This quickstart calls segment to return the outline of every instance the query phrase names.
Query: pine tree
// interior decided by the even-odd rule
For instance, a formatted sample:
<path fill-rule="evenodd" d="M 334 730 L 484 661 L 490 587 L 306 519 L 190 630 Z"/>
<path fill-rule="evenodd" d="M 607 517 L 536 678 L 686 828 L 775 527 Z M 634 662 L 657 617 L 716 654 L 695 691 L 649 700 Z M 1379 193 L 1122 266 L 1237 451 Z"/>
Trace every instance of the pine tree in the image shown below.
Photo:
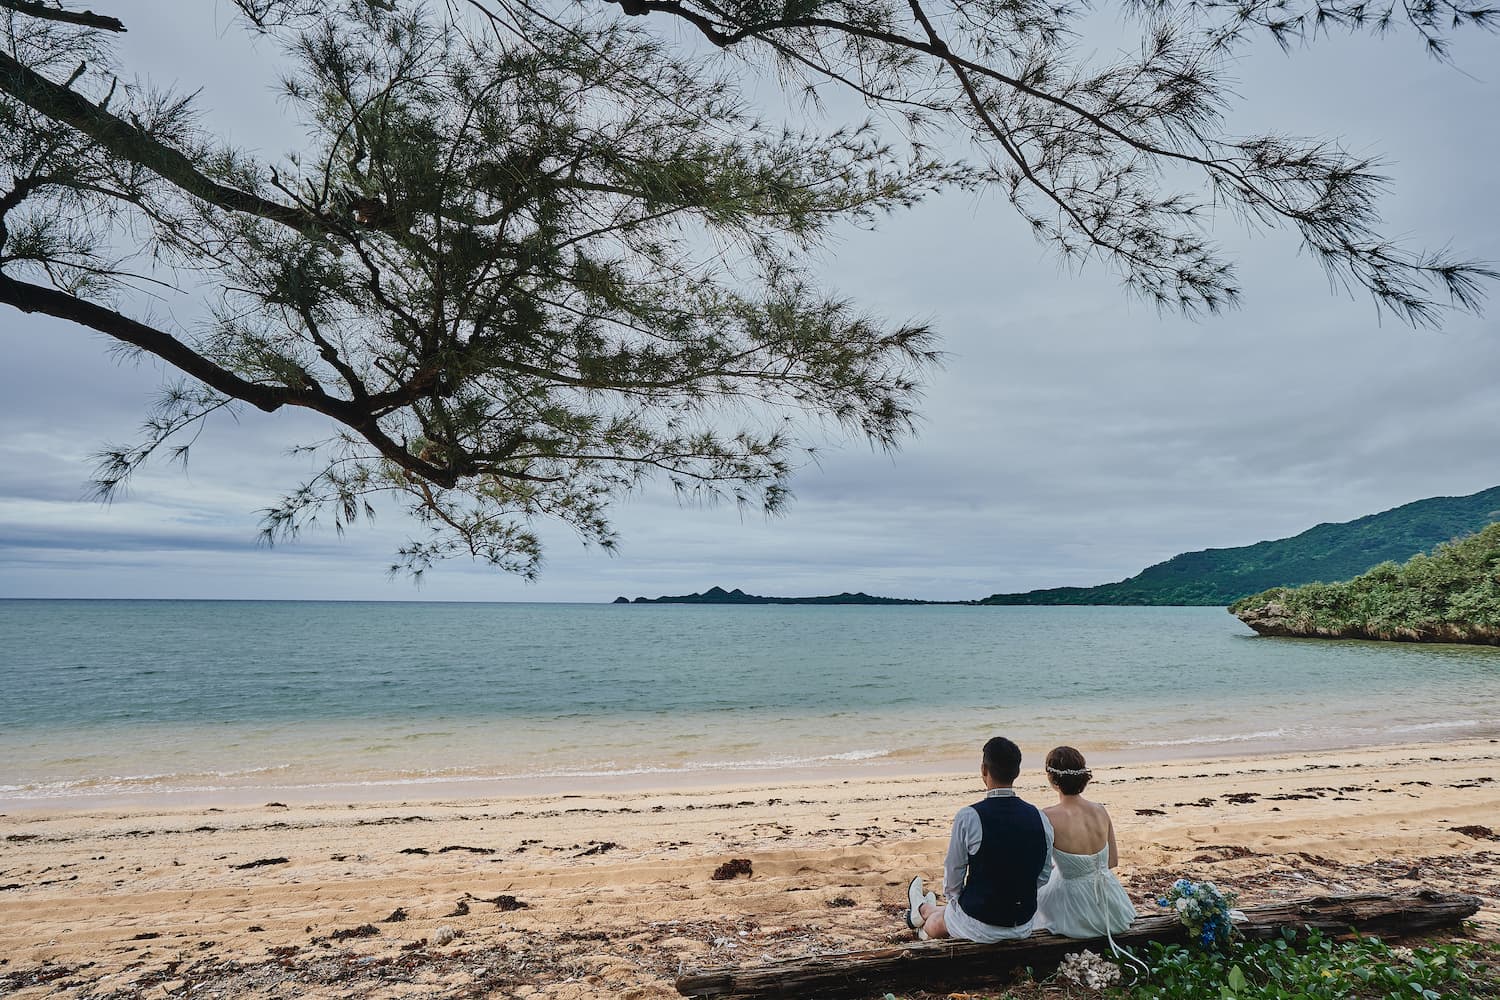
<path fill-rule="evenodd" d="M 376 497 L 398 496 L 421 527 L 392 567 L 416 573 L 460 553 L 530 577 L 539 569 L 538 519 L 560 519 L 593 544 L 613 547 L 609 502 L 654 475 L 684 494 L 780 510 L 810 422 L 831 421 L 888 448 L 910 433 L 923 374 L 937 359 L 930 328 L 879 319 L 815 282 L 810 257 L 835 225 L 869 224 L 940 189 L 998 187 L 1031 230 L 1069 259 L 1098 258 L 1116 269 L 1128 288 L 1167 309 L 1216 312 L 1238 299 L 1233 267 L 1199 225 L 1207 204 L 1229 204 L 1253 225 L 1291 227 L 1329 272 L 1411 323 L 1437 323 L 1445 307 L 1476 308 L 1489 268 L 1405 249 L 1378 235 L 1376 167 L 1330 144 L 1222 136 L 1223 64 L 1257 30 L 1287 44 L 1330 25 L 1383 29 L 1396 23 L 1396 9 L 1249 0 L 1130 4 L 1146 40 L 1140 57 L 1096 66 L 1074 49 L 1070 32 L 1082 9 L 1038 0 L 915 2 L 623 0 L 548 4 L 500 0 L 236 0 L 241 27 L 280 48 L 281 94 L 305 130 L 302 148 L 274 164 L 239 152 L 201 125 L 192 97 L 136 85 L 111 48 L 123 22 L 48 0 L 0 0 L 0 303 L 94 329 L 177 370 L 137 441 L 103 453 L 96 489 L 107 498 L 154 454 L 185 459 L 197 427 L 222 410 L 306 408 L 331 421 L 331 437 L 309 445 L 322 470 L 265 511 L 265 538 L 280 541 L 326 512 L 339 530 L 373 512 Z M 744 96 L 745 74 L 767 64 L 811 97 L 826 84 L 848 88 L 905 130 L 855 123 L 790 127 L 757 117 Z M 1405 5 L 1398 12 L 1440 57 L 1450 27 L 1492 24 L 1491 10 L 1447 4 Z M 152 314 L 147 293 L 160 286 L 193 296 L 202 319 L 172 323 Z M 1185 169 L 1203 182 L 1195 192 L 1168 184 Z"/>

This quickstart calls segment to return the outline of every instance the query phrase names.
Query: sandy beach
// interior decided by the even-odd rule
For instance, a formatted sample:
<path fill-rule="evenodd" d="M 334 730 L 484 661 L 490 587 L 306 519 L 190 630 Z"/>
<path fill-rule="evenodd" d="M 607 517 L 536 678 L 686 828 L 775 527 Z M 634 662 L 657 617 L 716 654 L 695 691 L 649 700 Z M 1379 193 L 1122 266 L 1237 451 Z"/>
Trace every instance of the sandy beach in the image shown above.
<path fill-rule="evenodd" d="M 488 799 L 29 810 L 0 815 L 0 994 L 15 996 L 370 996 L 672 997 L 678 971 L 909 940 L 896 915 L 913 872 L 938 881 L 951 816 L 977 795 L 977 778 L 956 766 L 951 773 L 900 775 L 847 771 L 714 788 L 597 789 Z M 1500 938 L 1500 832 L 1500 742 L 1486 739 L 1268 756 L 1124 763 L 1097 767 L 1092 796 L 1111 807 L 1121 844 L 1121 879 L 1143 911 L 1160 888 L 1180 875 L 1211 879 L 1239 890 L 1246 903 L 1333 891 L 1432 887 L 1475 893 L 1485 900 L 1471 933 Z M 1017 790 L 1040 805 L 1052 801 L 1030 759 Z M 735 858 L 750 861 L 750 874 L 715 880 L 716 869 Z"/>

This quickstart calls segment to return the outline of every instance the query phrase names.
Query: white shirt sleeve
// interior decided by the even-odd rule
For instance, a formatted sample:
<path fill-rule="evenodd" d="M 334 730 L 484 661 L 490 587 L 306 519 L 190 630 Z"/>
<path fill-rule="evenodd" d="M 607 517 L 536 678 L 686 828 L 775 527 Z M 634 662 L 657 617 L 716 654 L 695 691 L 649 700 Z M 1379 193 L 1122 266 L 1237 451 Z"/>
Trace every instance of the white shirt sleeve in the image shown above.
<path fill-rule="evenodd" d="M 1052 859 L 1052 853 L 1054 841 L 1054 831 L 1049 819 L 1044 811 L 1038 809 L 1045 835 L 1046 851 L 1043 865 L 1037 881 L 1038 889 L 1049 881 L 1053 866 Z"/>
<path fill-rule="evenodd" d="M 969 858 L 978 851 L 982 843 L 982 824 L 976 811 L 970 806 L 965 806 L 956 813 L 944 866 L 944 894 L 949 903 L 958 897 L 966 882 Z M 1050 851 L 1050 825 L 1048 829 Z"/>

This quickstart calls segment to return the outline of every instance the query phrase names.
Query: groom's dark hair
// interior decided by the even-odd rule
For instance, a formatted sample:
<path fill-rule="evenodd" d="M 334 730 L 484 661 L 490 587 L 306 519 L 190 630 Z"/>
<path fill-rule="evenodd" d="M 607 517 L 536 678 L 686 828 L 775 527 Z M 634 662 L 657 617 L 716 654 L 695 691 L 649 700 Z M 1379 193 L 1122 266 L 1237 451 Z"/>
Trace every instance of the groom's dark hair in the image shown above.
<path fill-rule="evenodd" d="M 991 778 L 1000 783 L 1009 784 L 1014 782 L 1020 771 L 1022 756 L 1020 749 L 1015 743 L 1004 737 L 994 737 L 985 744 L 983 750 L 983 763 Z"/>

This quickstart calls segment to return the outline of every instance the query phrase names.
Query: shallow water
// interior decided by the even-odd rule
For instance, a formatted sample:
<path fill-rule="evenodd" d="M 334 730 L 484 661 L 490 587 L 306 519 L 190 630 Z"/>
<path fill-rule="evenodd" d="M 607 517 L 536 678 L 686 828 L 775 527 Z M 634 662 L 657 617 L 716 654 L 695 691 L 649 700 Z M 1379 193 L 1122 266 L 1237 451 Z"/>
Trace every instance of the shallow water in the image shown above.
<path fill-rule="evenodd" d="M 1500 648 L 1259 639 L 1220 608 L 753 607 L 399 603 L 0 601 L 0 802 L 152 793 L 556 778 L 587 774 L 673 774 L 794 768 L 857 760 L 918 762 L 970 753 L 991 734 L 1005 732 L 1033 753 L 1066 741 L 1094 751 L 1128 755 L 1239 752 L 1500 734 Z"/>

